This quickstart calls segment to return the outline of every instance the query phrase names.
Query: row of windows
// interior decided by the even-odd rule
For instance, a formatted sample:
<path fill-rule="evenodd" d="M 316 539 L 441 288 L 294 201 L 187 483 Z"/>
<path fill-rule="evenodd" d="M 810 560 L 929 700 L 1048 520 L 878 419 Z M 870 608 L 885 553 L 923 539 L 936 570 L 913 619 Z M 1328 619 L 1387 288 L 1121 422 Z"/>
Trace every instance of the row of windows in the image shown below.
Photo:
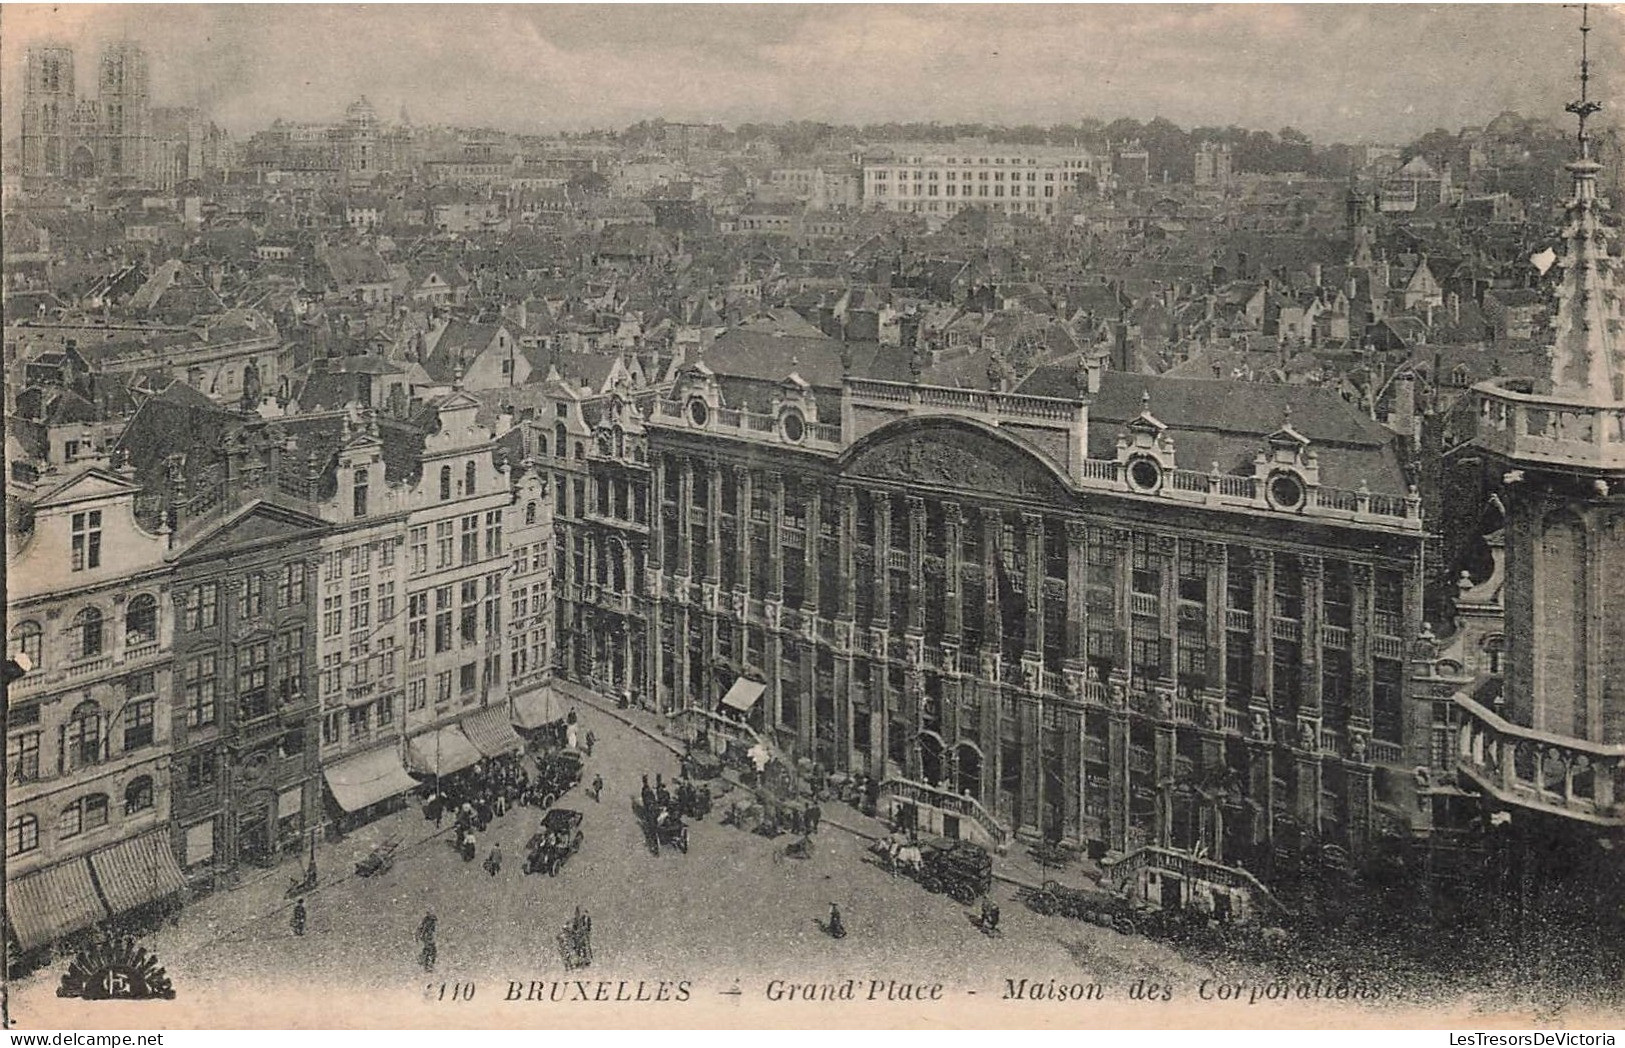
<path fill-rule="evenodd" d="M 501 556 L 503 552 L 503 514 L 501 510 L 491 510 L 484 514 L 483 559 L 481 553 L 481 519 L 478 513 L 437 521 L 434 525 L 433 570 L 443 570 Z M 409 530 L 408 539 L 410 572 L 415 576 L 430 572 L 430 529 L 428 525 L 418 525 Z"/>
<path fill-rule="evenodd" d="M 942 174 L 945 181 L 990 181 L 989 171 L 960 171 L 950 170 Z M 922 171 L 916 170 L 912 172 L 898 171 L 898 181 L 931 182 L 939 181 L 939 173 L 936 169 L 927 171 L 922 175 Z M 991 182 L 1005 182 L 1005 171 L 996 171 L 991 173 Z M 1035 183 L 1039 180 L 1037 171 L 1028 171 L 1026 175 L 1026 181 Z M 1043 181 L 1052 183 L 1056 180 L 1054 171 L 1044 171 Z M 875 173 L 877 181 L 886 181 L 888 176 L 886 171 L 882 170 Z M 1013 182 L 1022 181 L 1021 172 L 1011 172 L 1009 180 Z"/>
<path fill-rule="evenodd" d="M 479 578 L 465 579 L 458 586 L 448 585 L 408 595 L 408 661 L 418 661 L 429 653 L 431 591 L 433 598 L 433 652 L 438 655 L 453 649 L 454 615 L 460 647 L 478 643 L 482 606 L 485 633 L 488 638 L 500 632 L 501 573 L 485 575 L 482 596 Z M 453 604 L 454 588 L 459 599 Z"/>
<path fill-rule="evenodd" d="M 937 196 L 954 197 L 959 195 L 959 186 L 955 184 L 947 184 L 939 195 L 939 186 L 931 184 L 923 187 L 914 187 L 913 196 L 939 197 Z M 975 196 L 984 197 L 1002 198 L 1006 196 L 1004 185 L 993 184 L 991 194 L 987 185 L 977 186 Z M 1039 195 L 1037 185 L 1027 185 L 1025 196 L 1034 197 Z M 911 195 L 909 186 L 901 184 L 898 188 L 898 196 L 907 196 Z M 1044 186 L 1043 196 L 1050 199 L 1055 195 L 1053 186 Z M 1021 186 L 1011 186 L 1009 196 L 1014 197 L 1021 196 Z M 886 187 L 881 186 L 876 189 L 876 196 L 886 196 Z M 970 186 L 965 186 L 963 195 L 968 197 L 973 195 Z"/>
<path fill-rule="evenodd" d="M 109 822 L 110 798 L 106 793 L 94 793 L 77 799 L 62 809 L 57 821 L 57 838 L 67 840 L 104 826 Z M 23 812 L 8 822 L 6 855 L 15 857 L 37 850 L 40 845 L 40 822 L 35 815 Z M 153 780 L 146 775 L 131 781 L 124 791 L 123 810 L 127 817 L 152 809 L 155 803 Z"/>

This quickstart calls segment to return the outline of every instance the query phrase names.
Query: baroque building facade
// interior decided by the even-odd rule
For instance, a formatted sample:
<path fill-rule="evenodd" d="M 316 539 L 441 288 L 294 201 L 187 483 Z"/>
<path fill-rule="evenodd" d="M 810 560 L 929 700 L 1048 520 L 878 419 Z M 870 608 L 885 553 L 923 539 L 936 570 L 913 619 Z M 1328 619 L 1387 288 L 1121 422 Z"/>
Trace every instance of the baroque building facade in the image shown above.
<path fill-rule="evenodd" d="M 566 676 L 621 690 L 691 723 L 880 781 L 887 807 L 935 830 L 1003 846 L 1016 836 L 1074 843 L 1105 857 L 1181 849 L 1268 872 L 1274 856 L 1316 846 L 1362 851 L 1377 837 L 1426 833 L 1432 815 L 1414 769 L 1432 763 L 1439 743 L 1431 708 L 1410 701 L 1410 640 L 1421 632 L 1422 520 L 1389 438 L 1332 397 L 1299 391 L 1300 418 L 1248 430 L 1220 407 L 1229 385 L 1080 371 L 1068 397 L 985 392 L 858 379 L 827 360 L 801 364 L 825 379 L 816 387 L 790 368 L 776 381 L 759 365 L 714 370 L 704 361 L 686 367 L 673 388 L 634 410 L 624 455 L 554 455 L 579 492 L 581 529 L 559 547 L 560 669 Z M 564 438 L 594 447 L 592 428 L 565 426 Z M 624 625 L 625 641 L 599 627 L 607 613 Z M 629 509 L 621 515 L 618 483 L 630 472 Z M 1124 393 L 1143 386 L 1139 410 L 1123 410 Z M 1213 466 L 1186 467 L 1186 443 Z M 1159 419 L 1159 396 L 1180 416 Z"/>

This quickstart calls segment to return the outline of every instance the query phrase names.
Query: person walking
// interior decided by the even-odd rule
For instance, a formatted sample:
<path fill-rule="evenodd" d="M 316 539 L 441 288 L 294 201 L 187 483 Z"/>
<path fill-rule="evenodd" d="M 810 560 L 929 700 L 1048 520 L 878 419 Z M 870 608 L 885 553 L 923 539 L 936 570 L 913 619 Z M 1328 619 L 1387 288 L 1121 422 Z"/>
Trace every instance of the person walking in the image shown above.
<path fill-rule="evenodd" d="M 604 783 L 601 775 L 595 774 L 592 784 L 592 794 L 595 802 L 601 801 L 601 796 Z"/>
<path fill-rule="evenodd" d="M 846 933 L 842 916 L 837 904 L 833 902 L 830 905 L 830 913 L 827 928 L 828 933 L 834 938 L 843 938 Z"/>
<path fill-rule="evenodd" d="M 499 873 L 501 866 L 501 853 L 500 844 L 498 841 L 493 847 L 486 861 L 485 866 L 487 871 L 490 876 L 494 877 Z"/>
<path fill-rule="evenodd" d="M 808 834 L 816 834 L 821 818 L 821 807 L 816 803 L 812 803 L 808 809 L 806 815 L 808 830 Z"/>
<path fill-rule="evenodd" d="M 590 729 L 586 732 L 585 739 L 585 752 L 590 757 L 593 752 L 596 740 L 595 733 Z"/>
<path fill-rule="evenodd" d="M 307 924 L 307 911 L 305 901 L 302 897 L 297 900 L 292 912 L 290 924 L 293 935 L 297 937 L 304 936 Z"/>

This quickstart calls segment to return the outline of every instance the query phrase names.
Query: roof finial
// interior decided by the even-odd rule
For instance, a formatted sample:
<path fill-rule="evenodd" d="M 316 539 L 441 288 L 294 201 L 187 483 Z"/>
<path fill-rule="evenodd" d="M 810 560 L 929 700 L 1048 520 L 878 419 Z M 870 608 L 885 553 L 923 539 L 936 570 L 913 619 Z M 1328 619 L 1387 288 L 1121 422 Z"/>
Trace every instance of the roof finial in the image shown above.
<path fill-rule="evenodd" d="M 1285 405 L 1283 428 L 1289 428 L 1291 425 L 1293 413 L 1292 405 L 1289 403 Z"/>
<path fill-rule="evenodd" d="M 463 387 L 464 368 L 460 362 L 455 366 L 453 386 L 453 390 L 461 391 Z"/>
<path fill-rule="evenodd" d="M 1142 407 L 1142 413 L 1149 414 L 1150 408 L 1150 395 L 1149 388 L 1142 391 L 1141 403 Z"/>
<path fill-rule="evenodd" d="M 1581 90 L 1580 99 L 1566 105 L 1566 111 L 1577 116 L 1578 127 L 1577 136 L 1580 149 L 1580 160 L 1590 160 L 1590 135 L 1587 129 L 1587 119 L 1602 109 L 1602 103 L 1589 98 L 1589 72 L 1588 39 L 1590 30 L 1588 4 L 1581 4 L 1582 22 L 1580 29 L 1582 40 L 1582 55 L 1580 65 L 1580 78 Z"/>

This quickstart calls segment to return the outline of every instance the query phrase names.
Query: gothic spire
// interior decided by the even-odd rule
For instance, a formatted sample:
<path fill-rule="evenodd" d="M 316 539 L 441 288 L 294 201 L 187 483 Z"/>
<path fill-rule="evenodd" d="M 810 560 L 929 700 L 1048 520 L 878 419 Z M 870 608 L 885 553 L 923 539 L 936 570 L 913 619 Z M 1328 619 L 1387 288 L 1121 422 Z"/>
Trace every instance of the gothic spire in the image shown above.
<path fill-rule="evenodd" d="M 1566 165 L 1572 176 L 1573 191 L 1566 211 L 1564 278 L 1559 289 L 1551 374 L 1554 395 L 1590 404 L 1625 402 L 1625 361 L 1620 354 L 1620 302 L 1613 280 L 1617 260 L 1609 253 L 1608 244 L 1617 233 L 1602 223 L 1602 204 L 1597 195 L 1597 178 L 1602 166 L 1591 157 L 1589 119 L 1603 108 L 1601 103 L 1589 97 L 1590 70 L 1588 40 L 1590 29 L 1587 10 L 1581 24 L 1580 98 L 1565 107 L 1577 118 L 1578 157 Z"/>

